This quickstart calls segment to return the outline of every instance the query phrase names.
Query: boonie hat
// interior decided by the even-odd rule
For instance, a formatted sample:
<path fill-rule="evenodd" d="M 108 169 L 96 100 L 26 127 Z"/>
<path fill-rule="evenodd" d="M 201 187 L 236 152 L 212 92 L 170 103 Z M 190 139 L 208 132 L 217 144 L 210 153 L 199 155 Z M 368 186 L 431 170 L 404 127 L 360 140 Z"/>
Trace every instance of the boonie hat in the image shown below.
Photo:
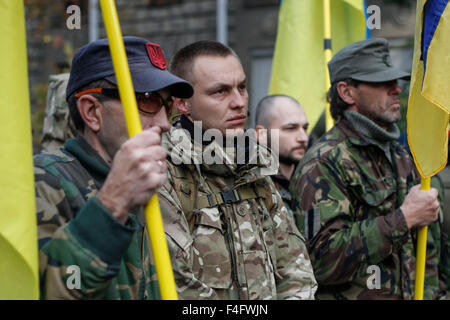
<path fill-rule="evenodd" d="M 333 83 L 349 78 L 360 81 L 367 82 L 385 82 L 399 79 L 410 80 L 410 74 L 398 69 L 393 66 L 389 52 L 389 45 L 387 40 L 383 38 L 374 38 L 353 43 L 345 47 L 335 54 L 328 64 L 330 78 L 330 82 Z"/>
<path fill-rule="evenodd" d="M 152 43 L 145 39 L 136 37 L 127 36 L 123 38 L 124 43 L 132 80 L 135 92 L 153 92 L 168 87 L 172 96 L 183 98 L 190 98 L 193 94 L 193 88 L 190 83 L 170 73 L 167 69 L 167 64 L 161 48 L 158 44 Z M 66 91 L 66 100 L 79 89 L 92 82 L 103 78 L 117 85 L 116 79 L 107 39 L 100 39 L 84 46 L 77 51 L 73 57 L 69 80 Z"/>

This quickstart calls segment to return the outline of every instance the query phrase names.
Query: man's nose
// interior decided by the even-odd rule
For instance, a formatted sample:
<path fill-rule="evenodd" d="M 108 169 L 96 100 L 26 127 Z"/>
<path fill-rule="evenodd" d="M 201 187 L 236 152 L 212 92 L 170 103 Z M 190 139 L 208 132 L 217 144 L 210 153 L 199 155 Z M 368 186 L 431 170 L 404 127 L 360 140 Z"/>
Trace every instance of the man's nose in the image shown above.
<path fill-rule="evenodd" d="M 392 94 L 393 93 L 397 95 L 401 94 L 402 90 L 400 86 L 399 86 L 397 82 L 394 82 L 391 87 Z"/>
<path fill-rule="evenodd" d="M 170 129 L 170 125 L 166 111 L 167 110 L 163 107 L 160 111 L 153 116 L 151 116 L 141 117 L 141 121 L 143 125 L 143 130 L 148 129 L 154 126 L 158 126 L 161 128 L 162 132 L 166 132 Z"/>
<path fill-rule="evenodd" d="M 246 90 L 242 92 L 236 88 L 232 92 L 231 108 L 243 108 L 247 106 L 248 99 L 248 95 Z"/>
<path fill-rule="evenodd" d="M 297 141 L 299 142 L 303 142 L 307 143 L 309 138 L 309 136 L 307 132 L 304 128 L 301 128 L 297 136 Z"/>

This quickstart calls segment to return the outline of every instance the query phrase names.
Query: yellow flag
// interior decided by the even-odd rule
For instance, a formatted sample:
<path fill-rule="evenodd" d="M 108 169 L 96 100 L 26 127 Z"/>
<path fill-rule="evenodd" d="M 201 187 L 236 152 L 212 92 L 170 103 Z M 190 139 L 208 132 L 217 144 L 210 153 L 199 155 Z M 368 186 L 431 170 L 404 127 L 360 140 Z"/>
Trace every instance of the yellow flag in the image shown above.
<path fill-rule="evenodd" d="M 0 53 L 0 189 L 0 299 L 39 299 L 38 268 L 37 221 L 35 209 L 34 182 L 32 156 L 32 143 L 28 86 L 26 42 L 24 7 L 22 0 L 0 0 L 0 31 L 2 46 Z"/>
<path fill-rule="evenodd" d="M 318 0 L 311 1 L 283 0 L 281 6 L 279 15 L 277 36 L 275 48 L 269 94 L 282 94 L 289 95 L 297 99 L 304 107 L 311 129 L 315 124 L 326 107 L 326 97 L 325 78 L 326 72 L 324 62 L 324 47 L 323 2 Z M 336 52 L 345 46 L 353 42 L 366 39 L 366 24 L 363 0 L 332 0 L 331 5 L 331 23 L 332 51 Z"/>
<path fill-rule="evenodd" d="M 425 9 L 425 0 L 417 0 L 414 54 L 407 118 L 408 141 L 417 167 L 422 177 L 427 178 L 432 176 L 444 168 L 447 162 L 448 132 L 450 105 L 450 91 L 447 87 L 450 79 L 450 11 L 447 4 L 448 0 L 429 0 Z"/>

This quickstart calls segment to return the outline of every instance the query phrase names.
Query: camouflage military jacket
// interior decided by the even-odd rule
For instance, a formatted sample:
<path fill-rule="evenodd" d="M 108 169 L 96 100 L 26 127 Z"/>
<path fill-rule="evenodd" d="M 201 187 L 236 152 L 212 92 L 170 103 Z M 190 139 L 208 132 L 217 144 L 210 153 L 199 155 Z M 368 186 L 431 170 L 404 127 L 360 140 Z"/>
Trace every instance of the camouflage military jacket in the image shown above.
<path fill-rule="evenodd" d="M 446 191 L 443 177 L 439 174 L 431 177 L 431 187 L 432 187 L 438 190 L 438 197 L 440 205 L 440 212 L 439 219 L 428 227 L 428 232 L 431 233 L 434 239 L 440 239 L 441 241 L 436 242 L 436 246 L 437 250 L 440 254 L 438 267 L 439 273 L 439 283 L 440 293 L 438 298 L 448 300 L 450 299 L 450 240 L 448 236 L 448 223 L 445 227 L 444 225 L 449 217 L 449 212 L 444 210 L 448 202 L 445 201 L 446 197 Z M 447 169 L 446 167 L 443 171 Z"/>
<path fill-rule="evenodd" d="M 419 177 L 411 158 L 403 146 L 394 141 L 389 143 L 390 157 L 378 145 L 359 133 L 347 119 L 343 118 L 308 151 L 297 168 L 291 180 L 290 190 L 300 207 L 301 216 L 297 221 L 299 228 L 308 240 L 308 247 L 319 287 L 317 297 L 321 299 L 412 299 L 414 291 L 416 230 L 408 230 L 403 214 L 399 208 L 410 188 L 419 182 Z M 437 281 L 437 253 L 434 239 L 429 231 L 428 239 L 425 298 L 434 298 L 438 290 Z"/>
<path fill-rule="evenodd" d="M 272 181 L 273 181 L 275 186 L 283 201 L 286 208 L 291 216 L 294 217 L 292 200 L 293 200 L 289 190 L 289 180 L 285 179 L 287 178 L 280 173 L 279 174 L 271 176 Z"/>
<path fill-rule="evenodd" d="M 34 157 L 36 201 L 38 224 L 41 299 L 159 299 L 159 292 L 153 260 L 149 247 L 149 241 L 141 217 L 143 213 L 132 213 L 125 226 L 117 221 L 95 196 L 102 185 L 109 171 L 109 167 L 87 143 L 83 138 L 67 140 L 64 148 L 48 153 L 40 154 Z"/>
<path fill-rule="evenodd" d="M 69 78 L 69 73 L 62 73 L 64 74 L 49 75 L 49 83 L 47 97 L 47 102 L 44 121 L 41 146 L 46 151 L 51 151 L 59 148 L 63 146 L 66 140 L 70 138 L 74 138 L 76 130 L 74 125 L 69 115 L 69 110 L 65 95 L 66 93 L 66 89 Z"/>
<path fill-rule="evenodd" d="M 449 235 L 444 233 L 442 237 L 441 258 L 439 263 L 439 267 L 440 277 L 442 284 L 448 292 L 450 292 L 450 239 Z M 446 294 L 450 295 L 450 293 Z"/>
<path fill-rule="evenodd" d="M 163 136 L 163 146 L 167 147 L 169 166 L 180 162 L 174 175 L 170 169 L 168 181 L 160 191 L 159 199 L 178 292 L 180 299 L 313 299 L 317 286 L 304 242 L 295 225 L 269 178 L 261 176 L 258 166 L 243 165 L 239 166 L 229 162 L 225 164 L 206 164 L 201 162 L 188 164 L 190 160 L 201 157 L 201 152 L 188 155 L 190 150 L 195 150 L 194 143 L 184 129 L 172 127 L 171 131 Z M 260 197 L 215 205 L 204 205 L 190 213 L 183 209 L 176 186 L 181 185 L 182 191 L 188 194 L 195 192 L 198 197 L 207 195 L 212 196 L 234 187 L 249 185 L 253 183 L 268 182 L 272 205 L 269 209 Z M 204 153 L 214 149 L 216 156 L 228 158 L 228 154 L 215 141 L 204 147 Z M 190 186 L 182 178 L 191 174 L 196 184 Z"/>

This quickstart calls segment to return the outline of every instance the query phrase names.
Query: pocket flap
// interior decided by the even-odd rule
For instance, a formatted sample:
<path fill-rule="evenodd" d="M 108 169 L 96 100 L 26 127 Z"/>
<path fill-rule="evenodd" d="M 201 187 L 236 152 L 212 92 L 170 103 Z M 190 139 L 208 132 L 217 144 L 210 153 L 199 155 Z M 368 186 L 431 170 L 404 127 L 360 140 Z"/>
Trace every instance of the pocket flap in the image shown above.
<path fill-rule="evenodd" d="M 201 225 L 211 227 L 219 230 L 223 233 L 222 221 L 221 221 L 220 217 L 220 213 L 217 207 L 214 207 L 210 208 L 205 208 L 197 210 L 194 210 L 193 214 L 195 214 L 196 225 Z"/>
<path fill-rule="evenodd" d="M 361 195 L 362 199 L 370 206 L 372 206 L 376 207 L 380 205 L 396 191 L 393 189 L 391 189 L 377 190 L 369 188 L 365 188 L 365 189 Z"/>
<path fill-rule="evenodd" d="M 231 286 L 231 262 L 229 250 L 224 234 L 220 217 L 220 210 L 216 207 L 194 210 L 195 218 L 194 238 L 193 247 L 193 272 L 208 286 L 217 289 L 229 289 Z"/>

